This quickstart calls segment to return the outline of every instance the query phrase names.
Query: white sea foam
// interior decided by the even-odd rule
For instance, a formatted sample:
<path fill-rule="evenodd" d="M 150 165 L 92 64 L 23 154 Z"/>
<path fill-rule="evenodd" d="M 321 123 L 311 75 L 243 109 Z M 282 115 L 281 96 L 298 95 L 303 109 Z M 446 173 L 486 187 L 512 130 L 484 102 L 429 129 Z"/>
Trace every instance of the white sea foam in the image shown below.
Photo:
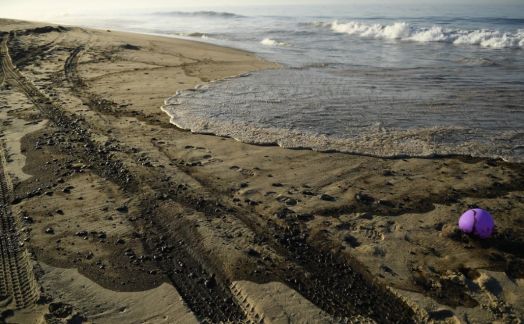
<path fill-rule="evenodd" d="M 492 143 L 484 143 L 475 141 L 459 142 L 453 144 L 432 142 L 428 139 L 443 137 L 452 137 L 458 134 L 470 134 L 470 130 L 466 128 L 454 127 L 437 127 L 395 130 L 386 130 L 378 126 L 362 128 L 360 134 L 350 138 L 341 138 L 305 131 L 274 127 L 262 127 L 256 124 L 240 121 L 216 120 L 193 114 L 189 110 L 179 109 L 178 105 L 168 100 L 161 109 L 170 116 L 170 122 L 178 127 L 199 134 L 205 134 L 229 137 L 241 142 L 258 145 L 277 145 L 284 148 L 295 149 L 306 148 L 321 152 L 335 151 L 356 154 L 384 157 L 426 157 L 456 155 L 463 155 L 477 157 L 499 158 L 511 162 L 524 162 L 522 155 L 515 155 L 514 149 L 507 147 L 494 148 Z M 494 140 L 504 141 L 515 135 L 511 131 Z"/>
<path fill-rule="evenodd" d="M 366 38 L 387 39 L 418 42 L 444 42 L 459 45 L 477 45 L 482 47 L 497 48 L 524 48 L 524 30 L 520 29 L 515 32 L 503 32 L 495 30 L 488 30 L 484 29 L 476 30 L 465 30 L 433 26 L 429 28 L 425 28 L 415 27 L 405 22 L 396 22 L 389 25 L 361 23 L 363 22 L 353 21 L 342 23 L 335 21 L 329 24 L 315 23 L 314 25 L 318 27 L 328 27 L 335 32 L 348 34 Z"/>
<path fill-rule="evenodd" d="M 409 37 L 410 33 L 410 28 L 408 24 L 404 22 L 397 22 L 391 25 L 372 24 L 368 24 L 357 22 L 342 23 L 338 23 L 338 21 L 334 21 L 331 25 L 332 30 L 342 33 L 346 33 L 352 35 L 357 35 L 363 37 L 374 38 L 397 39 L 401 39 Z"/>
<path fill-rule="evenodd" d="M 283 46 L 288 45 L 284 42 L 282 42 L 269 38 L 265 38 L 260 42 L 262 45 L 271 46 Z"/>

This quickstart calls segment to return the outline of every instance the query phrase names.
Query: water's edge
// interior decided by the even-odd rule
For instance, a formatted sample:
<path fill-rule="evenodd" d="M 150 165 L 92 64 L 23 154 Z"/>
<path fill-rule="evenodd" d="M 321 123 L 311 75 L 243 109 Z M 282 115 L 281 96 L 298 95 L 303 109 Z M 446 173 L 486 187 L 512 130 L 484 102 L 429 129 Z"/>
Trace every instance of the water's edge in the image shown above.
<path fill-rule="evenodd" d="M 287 149 L 302 150 L 310 150 L 323 153 L 339 153 L 389 159 L 462 157 L 480 159 L 497 159 L 511 163 L 523 163 L 524 160 L 507 154 L 493 154 L 491 145 L 474 142 L 470 143 L 465 143 L 461 146 L 448 148 L 421 141 L 413 146 L 413 141 L 436 129 L 426 128 L 397 131 L 379 131 L 354 138 L 340 138 L 276 128 L 257 127 L 249 123 L 241 122 L 216 122 L 211 119 L 199 120 L 178 114 L 176 107 L 180 105 L 178 99 L 184 94 L 193 93 L 222 82 L 226 82 L 240 78 L 252 76 L 252 71 L 238 75 L 210 81 L 190 89 L 176 91 L 175 95 L 166 99 L 160 109 L 169 116 L 171 124 L 182 130 L 189 131 L 194 134 L 208 135 L 232 139 L 236 141 L 252 145 L 265 146 L 276 146 Z M 467 149 L 473 145 L 478 153 L 472 153 Z M 397 152 L 387 151 L 386 148 L 396 147 Z M 440 130 L 455 132 L 456 128 L 451 127 L 447 130 Z M 413 147 L 419 148 L 413 151 Z M 256 71 L 265 71 L 270 69 Z"/>

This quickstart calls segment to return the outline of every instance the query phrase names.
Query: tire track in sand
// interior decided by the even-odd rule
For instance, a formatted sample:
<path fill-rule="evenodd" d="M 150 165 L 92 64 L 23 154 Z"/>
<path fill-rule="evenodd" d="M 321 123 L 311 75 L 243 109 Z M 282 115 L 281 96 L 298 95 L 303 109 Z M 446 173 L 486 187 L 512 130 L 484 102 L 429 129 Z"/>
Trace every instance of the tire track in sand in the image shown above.
<path fill-rule="evenodd" d="M 0 304 L 3 306 L 13 305 L 17 308 L 23 308 L 35 303 L 39 296 L 39 292 L 29 255 L 27 251 L 21 242 L 18 230 L 19 221 L 12 212 L 11 207 L 11 199 L 12 185 L 5 171 L 6 161 L 4 151 L 4 144 L 0 140 Z M 0 58 L 3 63 L 7 53 L 7 49 L 6 44 L 7 40 L 4 36 L 1 43 Z M 2 63 L 1 78 L 3 84 L 5 77 L 5 69 Z"/>
<path fill-rule="evenodd" d="M 274 271 L 272 279 L 285 283 L 298 292 L 327 313 L 335 317 L 337 322 L 359 322 L 362 316 L 371 318 L 380 322 L 414 322 L 417 316 L 407 304 L 389 290 L 365 274 L 356 262 L 348 262 L 331 253 L 314 247 L 306 241 L 307 236 L 297 224 L 290 222 L 285 228 L 274 223 L 264 224 L 258 222 L 264 218 L 249 210 L 238 210 L 232 206 L 229 211 L 219 210 L 220 202 L 226 202 L 215 195 L 211 195 L 211 200 L 207 201 L 179 192 L 175 194 L 170 191 L 174 184 L 170 184 L 165 190 L 165 196 L 191 209 L 201 212 L 209 218 L 217 217 L 223 213 L 238 219 L 248 228 L 270 245 L 276 252 L 297 266 L 290 268 L 280 264 Z M 199 314 L 199 307 L 204 304 L 192 285 L 186 286 L 189 282 L 186 276 L 171 275 L 171 280 L 195 313 Z M 70 54 L 64 66 L 66 76 L 70 83 L 78 88 L 82 88 L 86 85 L 77 72 L 78 57 L 83 48 L 77 46 Z M 184 267 L 175 267 L 177 271 L 187 268 L 187 261 L 196 266 L 190 273 L 197 273 L 201 271 L 198 267 L 199 262 L 191 255 L 200 253 L 177 245 L 173 256 L 183 260 Z M 242 300 L 235 296 L 237 303 L 244 309 L 244 313 L 254 321 L 258 318 L 245 310 L 252 308 L 242 304 Z M 108 112 L 97 105 L 105 100 L 101 99 L 97 102 L 86 102 L 95 110 Z M 173 265 L 167 262 L 164 268 L 172 271 Z M 157 231 L 164 232 L 162 225 L 158 225 Z M 153 211 L 147 211 L 146 215 L 153 214 Z"/>
<path fill-rule="evenodd" d="M 177 254 L 184 264 L 184 272 L 187 276 L 177 276 L 171 281 L 196 316 L 203 322 L 245 322 L 245 317 L 241 310 L 234 302 L 227 285 L 216 281 L 216 287 L 209 289 L 199 276 L 193 274 L 200 274 L 211 279 L 212 275 L 206 273 L 201 264 L 191 256 L 189 252 L 182 248 L 177 250 Z M 73 123 L 71 116 L 56 105 L 21 74 L 13 65 L 8 52 L 8 40 L 4 39 L 2 43 L 2 50 L 7 54 L 2 57 L 2 68 L 5 72 L 6 78 L 29 98 L 38 109 L 58 127 L 72 133 L 77 132 L 85 142 L 91 142 L 89 126 L 85 121 Z M 95 171 L 108 178 L 127 190 L 133 191 L 136 187 L 133 179 L 129 177 L 127 169 L 119 163 L 113 164 L 117 166 L 118 172 L 113 172 L 110 164 L 105 163 L 105 156 L 98 156 L 100 150 L 96 150 L 96 146 L 94 143 L 87 148 L 94 148 L 88 155 L 92 162 L 99 158 L 101 163 L 92 163 Z M 65 63 L 65 68 L 76 63 L 73 56 Z M 69 153 L 76 155 L 82 159 L 85 152 L 74 151 Z M 80 49 L 74 51 L 78 54 Z"/>

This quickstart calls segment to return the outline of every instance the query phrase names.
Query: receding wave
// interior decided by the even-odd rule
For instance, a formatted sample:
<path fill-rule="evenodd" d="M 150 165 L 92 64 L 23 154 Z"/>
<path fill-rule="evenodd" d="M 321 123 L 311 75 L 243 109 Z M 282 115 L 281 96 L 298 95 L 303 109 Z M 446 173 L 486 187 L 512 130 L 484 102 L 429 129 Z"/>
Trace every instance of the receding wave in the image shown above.
<path fill-rule="evenodd" d="M 328 28 L 335 32 L 348 34 L 366 38 L 384 39 L 425 43 L 430 42 L 438 42 L 449 43 L 457 45 L 475 45 L 488 48 L 516 48 L 520 49 L 524 48 L 524 29 L 519 29 L 514 32 L 504 32 L 496 30 L 481 29 L 473 30 L 466 30 L 450 28 L 435 25 L 428 28 L 416 27 L 406 22 L 397 22 L 390 24 L 373 24 L 356 21 L 344 22 L 335 21 L 330 23 L 314 22 L 312 26 Z"/>
<path fill-rule="evenodd" d="M 347 153 L 380 157 L 425 157 L 459 155 L 478 157 L 501 158 L 507 161 L 516 162 L 524 162 L 521 156 L 507 155 L 510 151 L 496 154 L 488 143 L 483 144 L 468 142 L 461 143 L 457 146 L 436 145 L 427 141 L 428 138 L 454 136 L 458 134 L 465 136 L 468 132 L 466 128 L 439 127 L 381 132 L 382 131 L 370 129 L 365 134 L 352 138 L 340 138 L 309 132 L 301 132 L 296 130 L 272 127 L 261 127 L 257 125 L 244 122 L 234 122 L 222 120 L 218 121 L 199 116 L 190 116 L 180 113 L 173 108 L 172 104 L 168 103 L 161 109 L 170 116 L 170 122 L 180 128 L 188 130 L 194 133 L 230 137 L 241 142 L 258 145 L 277 145 L 284 148 L 295 149 L 310 149 L 321 152 L 329 152 L 334 151 Z M 524 154 L 524 145 L 519 151 Z M 509 133 L 507 137 L 513 137 Z"/>
<path fill-rule="evenodd" d="M 479 157 L 501 158 L 507 161 L 524 162 L 524 133 L 521 126 L 524 122 L 524 98 L 521 89 L 513 86 L 507 89 L 478 87 L 451 83 L 444 88 L 434 85 L 440 82 L 437 78 L 431 79 L 430 72 L 419 70 L 391 70 L 386 74 L 380 71 L 356 70 L 346 71 L 346 76 L 326 75 L 320 70 L 313 68 L 308 70 L 277 70 L 258 72 L 246 78 L 236 78 L 208 84 L 191 91 L 183 91 L 168 99 L 162 109 L 171 117 L 171 123 L 194 132 L 230 137 L 243 142 L 255 144 L 274 144 L 287 148 L 308 148 L 319 151 L 336 151 L 385 157 L 397 157 L 401 156 L 424 157 L 439 155 L 463 155 Z M 397 91 L 401 83 L 403 91 Z"/>
<path fill-rule="evenodd" d="M 242 18 L 246 16 L 244 16 L 233 13 L 228 12 L 206 11 L 195 11 L 191 12 L 181 11 L 171 11 L 167 12 L 158 12 L 154 13 L 155 15 L 168 16 L 191 17 L 205 17 L 226 18 Z"/>
<path fill-rule="evenodd" d="M 188 33 L 177 33 L 175 34 L 179 36 L 188 37 L 199 38 L 206 39 L 210 36 L 212 36 L 211 34 L 199 32 L 190 32 Z"/>

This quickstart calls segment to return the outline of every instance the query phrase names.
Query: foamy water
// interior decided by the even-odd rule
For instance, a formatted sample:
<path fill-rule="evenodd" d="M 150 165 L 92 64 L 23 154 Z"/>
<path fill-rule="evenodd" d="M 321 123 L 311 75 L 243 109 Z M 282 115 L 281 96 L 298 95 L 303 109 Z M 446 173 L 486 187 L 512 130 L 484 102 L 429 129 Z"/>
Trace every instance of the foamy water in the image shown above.
<path fill-rule="evenodd" d="M 246 77 L 229 79 L 209 84 L 194 91 L 182 92 L 167 100 L 163 108 L 170 116 L 172 123 L 192 131 L 233 137 L 247 143 L 274 144 L 292 148 L 309 148 L 321 151 L 331 150 L 379 156 L 401 156 L 466 155 L 499 158 L 512 161 L 524 162 L 524 7 L 494 6 L 459 7 L 442 5 L 437 7 L 343 7 L 270 7 L 266 10 L 249 8 L 214 11 L 183 11 L 171 10 L 94 20 L 75 18 L 75 22 L 90 26 L 178 36 L 248 50 L 264 58 L 281 63 L 283 69 L 253 73 Z"/>
<path fill-rule="evenodd" d="M 271 46 L 285 46 L 288 45 L 284 42 L 281 42 L 270 38 L 265 38 L 260 42 L 262 45 Z"/>
<path fill-rule="evenodd" d="M 524 29 L 519 29 L 514 32 L 503 32 L 496 30 L 479 29 L 475 30 L 466 30 L 450 28 L 446 28 L 441 26 L 422 27 L 416 28 L 405 22 L 396 22 L 390 25 L 374 24 L 368 24 L 355 21 L 344 23 L 335 21 L 329 24 L 321 23 L 316 25 L 331 28 L 334 32 L 345 33 L 351 35 L 355 35 L 366 38 L 390 39 L 395 40 L 419 42 L 423 43 L 428 42 L 440 42 L 451 43 L 457 45 L 478 45 L 482 47 L 501 48 L 524 48 Z"/>

